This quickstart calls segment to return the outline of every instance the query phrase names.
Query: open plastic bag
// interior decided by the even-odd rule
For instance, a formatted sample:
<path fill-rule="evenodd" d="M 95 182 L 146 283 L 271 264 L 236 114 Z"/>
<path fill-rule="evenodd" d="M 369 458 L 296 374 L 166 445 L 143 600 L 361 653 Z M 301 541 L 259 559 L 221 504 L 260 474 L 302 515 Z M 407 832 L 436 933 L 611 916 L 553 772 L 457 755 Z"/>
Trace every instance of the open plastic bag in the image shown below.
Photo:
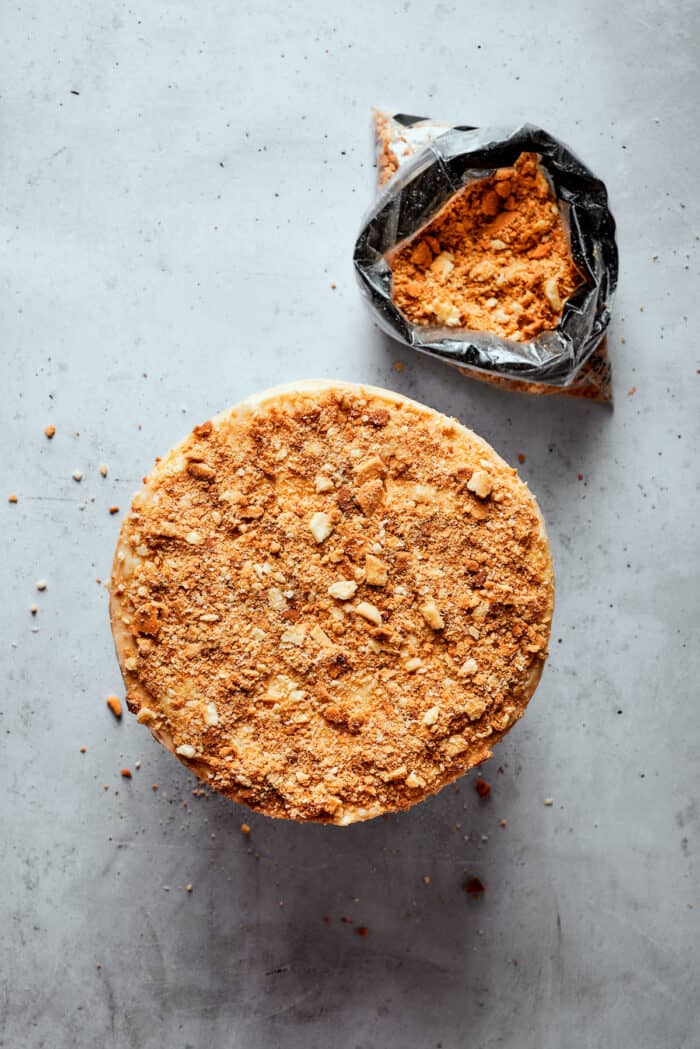
<path fill-rule="evenodd" d="M 422 118 L 376 113 L 378 178 L 382 191 L 365 220 L 355 245 L 354 260 L 358 279 L 378 323 L 388 333 L 410 347 L 451 364 L 467 375 L 527 393 L 575 395 L 607 402 L 612 401 L 611 372 L 604 340 L 617 281 L 618 263 L 614 221 L 609 209 L 605 185 L 565 146 L 539 127 L 524 125 L 511 129 L 452 127 Z M 392 300 L 392 273 L 385 255 L 429 224 L 448 202 L 470 182 L 491 176 L 499 169 L 512 166 L 522 153 L 534 153 L 554 192 L 569 239 L 571 255 L 582 280 L 565 302 L 557 326 L 523 343 L 483 331 L 411 323 Z"/>

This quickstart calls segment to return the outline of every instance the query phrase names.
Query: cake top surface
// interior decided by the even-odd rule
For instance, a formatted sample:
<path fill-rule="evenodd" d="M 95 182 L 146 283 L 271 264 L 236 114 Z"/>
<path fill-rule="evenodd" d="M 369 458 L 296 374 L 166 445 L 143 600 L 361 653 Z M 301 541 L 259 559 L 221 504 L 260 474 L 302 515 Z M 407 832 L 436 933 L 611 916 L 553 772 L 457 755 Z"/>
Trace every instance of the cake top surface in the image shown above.
<path fill-rule="evenodd" d="M 151 470 L 122 525 L 111 584 L 111 618 L 130 710 L 213 788 L 272 816 L 348 823 L 412 805 L 490 755 L 490 746 L 519 718 L 536 686 L 546 654 L 553 599 L 551 560 L 541 515 L 529 490 L 485 442 L 453 420 L 398 395 L 368 387 L 318 382 L 263 394 L 199 426 Z"/>

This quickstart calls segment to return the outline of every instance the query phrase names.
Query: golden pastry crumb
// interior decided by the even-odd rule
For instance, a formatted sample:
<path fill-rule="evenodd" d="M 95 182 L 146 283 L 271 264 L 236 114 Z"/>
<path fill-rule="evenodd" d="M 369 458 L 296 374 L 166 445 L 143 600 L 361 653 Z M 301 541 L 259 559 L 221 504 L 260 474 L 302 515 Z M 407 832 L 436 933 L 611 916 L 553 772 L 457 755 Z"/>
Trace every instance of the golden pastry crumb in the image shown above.
<path fill-rule="evenodd" d="M 380 186 L 386 184 L 398 169 L 398 159 L 391 147 L 392 139 L 391 131 L 392 119 L 385 114 L 375 110 L 374 114 L 375 130 L 377 137 L 377 151 L 378 181 Z"/>
<path fill-rule="evenodd" d="M 515 341 L 526 341 L 556 326 L 564 301 L 582 280 L 573 263 L 555 196 L 533 153 L 522 153 L 512 168 L 498 170 L 494 175 L 471 182 L 453 196 L 432 222 L 387 256 L 392 270 L 394 302 L 410 321 L 419 325 L 436 325 L 490 332 Z"/>
<path fill-rule="evenodd" d="M 120 699 L 114 695 L 109 695 L 106 700 L 106 704 L 116 719 L 120 719 L 122 715 L 122 705 Z"/>
<path fill-rule="evenodd" d="M 373 388 L 320 383 L 263 395 L 198 427 L 153 468 L 122 525 L 111 584 L 112 623 L 131 712 L 214 789 L 269 815 L 344 824 L 409 807 L 489 756 L 491 747 L 522 714 L 539 678 L 546 653 L 553 602 L 552 563 L 541 517 L 531 492 L 485 442 L 456 422 L 412 401 Z M 319 490 L 319 475 L 332 482 Z"/>

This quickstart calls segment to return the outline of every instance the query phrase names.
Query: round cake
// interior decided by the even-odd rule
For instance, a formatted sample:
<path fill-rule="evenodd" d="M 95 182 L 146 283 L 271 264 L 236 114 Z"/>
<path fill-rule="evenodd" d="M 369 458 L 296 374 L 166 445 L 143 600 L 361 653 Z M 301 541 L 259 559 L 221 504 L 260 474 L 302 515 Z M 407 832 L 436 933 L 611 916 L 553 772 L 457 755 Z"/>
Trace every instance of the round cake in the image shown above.
<path fill-rule="evenodd" d="M 266 391 L 202 424 L 153 466 L 121 527 L 111 582 L 111 621 L 130 711 L 211 788 L 270 816 L 343 825 L 408 808 L 489 757 L 493 746 L 522 714 L 539 680 L 547 652 L 554 594 L 550 552 L 542 516 L 529 489 L 487 443 L 455 420 L 388 390 L 339 382 L 311 381 Z"/>

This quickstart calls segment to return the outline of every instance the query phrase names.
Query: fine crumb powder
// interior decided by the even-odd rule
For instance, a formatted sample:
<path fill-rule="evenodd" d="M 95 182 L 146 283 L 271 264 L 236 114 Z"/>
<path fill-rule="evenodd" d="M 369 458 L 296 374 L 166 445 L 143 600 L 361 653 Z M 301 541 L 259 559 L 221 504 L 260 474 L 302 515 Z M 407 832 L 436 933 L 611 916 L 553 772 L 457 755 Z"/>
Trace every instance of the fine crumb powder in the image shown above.
<path fill-rule="evenodd" d="M 572 261 L 557 202 L 549 184 L 539 166 L 536 153 L 522 153 L 512 168 L 499 169 L 493 176 L 472 182 L 454 196 L 430 224 L 388 256 L 393 276 L 393 300 L 409 321 L 418 325 L 458 327 L 489 332 L 518 342 L 527 341 L 556 326 L 565 300 L 582 280 Z"/>

